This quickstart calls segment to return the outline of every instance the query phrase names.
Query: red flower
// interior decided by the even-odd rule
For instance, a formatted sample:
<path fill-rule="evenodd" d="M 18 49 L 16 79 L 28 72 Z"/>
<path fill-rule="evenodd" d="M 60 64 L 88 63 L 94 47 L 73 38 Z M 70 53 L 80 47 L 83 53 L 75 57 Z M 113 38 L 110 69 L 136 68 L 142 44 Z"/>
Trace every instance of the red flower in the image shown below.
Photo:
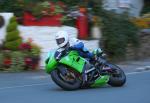
<path fill-rule="evenodd" d="M 19 48 L 21 50 L 31 50 L 32 46 L 31 47 L 30 43 L 22 43 Z"/>
<path fill-rule="evenodd" d="M 6 66 L 10 66 L 12 62 L 11 59 L 7 58 L 5 58 L 3 62 L 4 65 Z"/>
<path fill-rule="evenodd" d="M 25 58 L 25 64 L 29 66 L 30 65 L 32 65 L 32 59 L 30 58 Z"/>

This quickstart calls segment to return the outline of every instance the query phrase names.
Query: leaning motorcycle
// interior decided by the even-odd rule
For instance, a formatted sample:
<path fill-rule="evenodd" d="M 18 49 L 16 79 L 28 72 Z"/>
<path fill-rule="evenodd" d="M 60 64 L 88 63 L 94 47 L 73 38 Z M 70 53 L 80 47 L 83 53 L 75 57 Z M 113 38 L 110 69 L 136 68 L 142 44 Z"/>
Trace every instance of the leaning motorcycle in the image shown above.
<path fill-rule="evenodd" d="M 59 86 L 63 89 L 66 90 L 75 90 L 81 88 L 86 88 L 102 86 L 108 84 L 115 87 L 119 87 L 124 85 L 126 81 L 126 76 L 122 69 L 116 65 L 112 64 L 107 61 L 103 55 L 104 54 L 100 48 L 93 50 L 93 54 L 95 55 L 96 60 L 94 61 L 90 61 L 86 58 L 81 57 L 78 52 L 78 51 L 73 50 L 67 51 L 66 52 L 59 60 L 56 59 L 58 55 L 62 53 L 61 52 L 59 53 L 57 51 L 49 52 L 49 54 L 45 62 L 46 66 L 45 67 L 46 72 L 51 75 L 52 80 Z"/>

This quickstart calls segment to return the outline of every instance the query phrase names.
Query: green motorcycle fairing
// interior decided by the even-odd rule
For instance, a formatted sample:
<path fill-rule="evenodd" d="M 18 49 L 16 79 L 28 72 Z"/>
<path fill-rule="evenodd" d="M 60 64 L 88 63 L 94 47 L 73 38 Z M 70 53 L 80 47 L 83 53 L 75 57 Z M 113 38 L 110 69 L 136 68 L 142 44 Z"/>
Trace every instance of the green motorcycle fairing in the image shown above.
<path fill-rule="evenodd" d="M 91 87 L 97 87 L 102 86 L 108 83 L 109 79 L 109 76 L 107 75 L 103 76 L 102 76 L 96 79 L 94 83 L 94 84 L 91 85 Z"/>
<path fill-rule="evenodd" d="M 55 69 L 56 69 L 57 65 L 59 64 L 63 64 L 68 66 L 74 69 L 80 73 L 82 73 L 84 66 L 84 65 L 86 61 L 84 58 L 80 57 L 77 51 L 70 51 L 68 55 L 63 57 L 62 57 L 60 61 L 56 61 L 56 60 L 54 56 L 55 52 L 50 52 L 48 56 L 48 59 L 46 61 L 48 60 L 48 62 L 46 62 L 46 72 L 49 73 Z"/>
<path fill-rule="evenodd" d="M 62 57 L 60 61 L 56 61 L 54 54 L 55 56 L 55 52 L 50 52 L 46 61 L 47 61 L 46 64 L 46 68 L 45 68 L 47 73 L 49 74 L 55 69 L 57 69 L 58 64 L 63 64 L 68 66 L 69 67 L 71 68 L 69 69 L 73 69 L 82 74 L 84 66 L 87 61 L 87 60 L 79 56 L 78 52 L 76 51 L 70 51 L 67 56 Z M 95 87 L 100 86 L 107 84 L 107 83 L 109 80 L 109 76 L 107 75 L 103 76 L 100 76 L 102 77 L 96 79 L 95 81 L 91 86 L 91 87 Z"/>
<path fill-rule="evenodd" d="M 62 64 L 64 64 L 74 69 L 80 73 L 82 73 L 84 66 L 86 62 L 86 60 L 84 58 L 80 57 L 77 51 L 71 51 L 68 55 L 62 58 L 59 62 Z"/>

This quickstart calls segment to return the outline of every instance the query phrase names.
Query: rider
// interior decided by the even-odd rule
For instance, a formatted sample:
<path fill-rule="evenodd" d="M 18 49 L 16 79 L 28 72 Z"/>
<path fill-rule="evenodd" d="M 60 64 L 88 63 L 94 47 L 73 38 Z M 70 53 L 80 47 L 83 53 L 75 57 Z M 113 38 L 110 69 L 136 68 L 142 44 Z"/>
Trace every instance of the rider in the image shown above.
<path fill-rule="evenodd" d="M 69 36 L 67 32 L 65 31 L 59 31 L 56 35 L 55 37 L 56 41 L 56 42 L 59 47 L 57 51 L 59 51 L 54 55 L 56 55 L 56 59 L 60 59 L 63 54 L 65 54 L 66 51 L 71 50 L 76 50 L 78 51 L 80 56 L 86 58 L 90 59 L 88 60 L 93 60 L 94 58 L 94 57 L 93 53 L 89 52 L 89 51 L 84 45 L 84 43 L 77 39 L 73 38 L 72 41 L 69 39 Z M 73 44 L 72 46 L 70 42 L 73 42 Z"/>
<path fill-rule="evenodd" d="M 89 59 L 87 62 L 88 63 L 85 63 L 82 76 L 83 80 L 83 85 L 84 83 L 86 84 L 88 80 L 87 75 L 88 72 L 93 71 L 97 70 L 96 69 L 93 65 L 95 62 L 96 61 L 97 61 L 93 53 L 89 52 L 89 50 L 85 48 L 84 43 L 79 40 L 74 38 L 72 41 L 73 43 L 73 45 L 71 45 L 71 40 L 69 40 L 69 37 L 67 32 L 65 31 L 59 31 L 56 35 L 55 39 L 56 39 L 57 44 L 59 47 L 55 53 L 55 57 L 57 61 L 61 59 L 61 57 L 65 55 L 67 51 L 68 52 L 70 50 L 74 50 L 78 51 L 79 55 L 84 58 Z M 67 71 L 61 71 L 65 76 L 66 72 Z M 94 73 L 96 72 L 92 72 Z"/>

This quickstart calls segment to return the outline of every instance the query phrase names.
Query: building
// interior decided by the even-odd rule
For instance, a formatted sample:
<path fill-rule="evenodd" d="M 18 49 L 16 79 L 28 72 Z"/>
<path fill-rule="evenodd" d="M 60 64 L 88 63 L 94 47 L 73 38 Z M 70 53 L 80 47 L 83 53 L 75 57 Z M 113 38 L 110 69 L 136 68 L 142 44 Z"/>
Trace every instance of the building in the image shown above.
<path fill-rule="evenodd" d="M 140 16 L 140 14 L 142 10 L 143 6 L 144 8 L 144 3 L 148 2 L 148 0 L 104 0 L 104 7 L 105 9 L 113 11 L 119 13 L 123 13 L 121 12 L 127 11 L 131 16 L 135 16 L 136 17 Z"/>

